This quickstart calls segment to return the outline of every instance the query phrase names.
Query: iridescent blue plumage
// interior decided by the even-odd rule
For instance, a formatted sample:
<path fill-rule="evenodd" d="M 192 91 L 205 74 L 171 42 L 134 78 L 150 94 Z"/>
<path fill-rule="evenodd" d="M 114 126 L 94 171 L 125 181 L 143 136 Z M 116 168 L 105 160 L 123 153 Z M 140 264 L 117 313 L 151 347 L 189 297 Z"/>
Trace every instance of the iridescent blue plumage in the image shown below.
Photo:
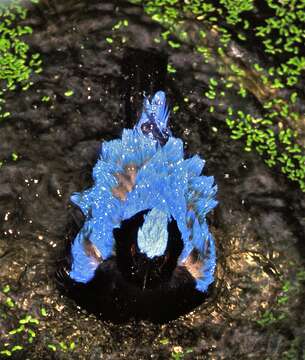
<path fill-rule="evenodd" d="M 205 161 L 196 155 L 188 159 L 184 159 L 183 143 L 181 139 L 173 137 L 168 127 L 169 114 L 164 92 L 159 91 L 151 99 L 145 98 L 142 114 L 134 129 L 123 129 L 122 138 L 102 143 L 99 158 L 93 170 L 94 185 L 83 192 L 73 194 L 71 199 L 82 211 L 86 218 L 84 226 L 76 237 L 72 246 L 72 262 L 70 277 L 78 282 L 87 283 L 93 278 L 96 270 L 102 262 L 115 255 L 115 244 L 114 229 L 120 228 L 122 222 L 145 210 L 144 223 L 137 233 L 137 243 L 139 251 L 151 259 L 165 254 L 168 238 L 168 225 L 171 220 L 176 221 L 183 243 L 183 248 L 176 265 L 186 268 L 195 280 L 197 290 L 204 292 L 213 281 L 216 262 L 215 245 L 205 217 L 217 204 L 215 198 L 216 188 L 213 177 L 201 176 Z"/>
<path fill-rule="evenodd" d="M 158 91 L 153 97 L 150 102 L 146 96 L 143 103 L 143 110 L 140 118 L 138 122 L 135 127 L 135 130 L 139 133 L 148 136 L 152 139 L 157 140 L 162 144 L 166 141 L 171 134 L 171 132 L 168 127 L 169 111 L 166 101 L 166 97 L 164 92 Z"/>

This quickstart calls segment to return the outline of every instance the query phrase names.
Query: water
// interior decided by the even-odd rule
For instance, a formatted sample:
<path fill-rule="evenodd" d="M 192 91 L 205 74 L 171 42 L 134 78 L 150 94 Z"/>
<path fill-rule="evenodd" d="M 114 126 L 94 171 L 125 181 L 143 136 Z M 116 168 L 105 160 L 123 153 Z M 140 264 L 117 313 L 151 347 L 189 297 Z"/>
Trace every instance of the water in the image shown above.
<path fill-rule="evenodd" d="M 231 141 L 222 113 L 210 114 L 202 94 L 212 70 L 209 65 L 202 65 L 198 57 L 187 44 L 178 51 L 156 44 L 153 39 L 161 32 L 159 26 L 143 15 L 140 9 L 125 2 L 95 1 L 44 1 L 34 10 L 28 20 L 34 31 L 29 40 L 34 49 L 42 54 L 44 72 L 34 78 L 34 85 L 27 92 L 10 94 L 7 105 L 12 117 L 0 125 L 1 157 L 8 160 L 0 171 L 0 213 L 2 218 L 0 244 L 1 285 L 10 284 L 9 295 L 16 305 L 10 309 L 5 303 L 8 296 L 0 292 L 0 330 L 1 349 L 6 341 L 13 345 L 22 344 L 24 349 L 14 353 L 15 358 L 98 359 L 132 358 L 137 359 L 168 359 L 172 353 L 185 353 L 184 359 L 278 358 L 295 343 L 304 341 L 304 285 L 297 277 L 304 259 L 304 195 L 277 171 L 267 168 L 256 154 L 243 152 L 243 143 Z M 98 320 L 77 307 L 73 301 L 61 294 L 56 284 L 54 274 L 64 255 L 65 247 L 81 225 L 79 213 L 69 202 L 70 193 L 81 191 L 92 184 L 91 173 L 101 141 L 119 137 L 122 127 L 131 127 L 136 120 L 143 88 L 148 91 L 160 88 L 165 89 L 172 104 L 179 104 L 180 109 L 170 120 L 174 134 L 185 141 L 187 154 L 199 153 L 206 161 L 204 175 L 213 175 L 219 188 L 218 194 L 219 206 L 210 217 L 211 229 L 217 242 L 218 264 L 215 286 L 208 300 L 191 313 L 163 325 L 131 321 L 119 326 Z M 124 17 L 130 23 L 118 37 L 126 38 L 125 45 L 118 38 L 110 45 L 105 39 L 113 34 L 111 27 Z M 24 331 L 13 335 L 8 334 L 27 313 L 39 319 L 39 324 L 29 324 Z M 178 70 L 174 78 L 152 71 L 156 64 L 164 65 L 169 58 Z M 141 56 L 151 59 L 151 80 L 144 75 L 146 68 Z M 134 51 L 140 51 L 138 73 L 131 61 Z M 75 341 L 75 349 L 65 351 L 59 343 L 69 344 Z M 29 328 L 37 333 L 32 343 L 28 343 Z M 12 151 L 18 152 L 18 161 L 10 160 Z M 50 96 L 50 103 L 40 102 L 43 95 Z M 74 90 L 71 97 L 64 96 L 68 90 Z M 41 315 L 41 308 L 46 308 L 47 316 Z M 243 56 L 252 56 L 245 48 Z M 50 347 L 50 343 L 56 346 L 56 353 Z M 270 321 L 260 325 L 269 315 Z"/>

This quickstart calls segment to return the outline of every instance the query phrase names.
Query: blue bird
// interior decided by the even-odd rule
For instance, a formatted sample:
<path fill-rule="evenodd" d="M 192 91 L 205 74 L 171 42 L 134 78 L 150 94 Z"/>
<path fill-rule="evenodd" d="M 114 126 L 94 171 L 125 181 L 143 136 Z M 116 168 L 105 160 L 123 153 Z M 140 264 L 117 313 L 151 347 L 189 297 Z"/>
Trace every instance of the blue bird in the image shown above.
<path fill-rule="evenodd" d="M 70 267 L 67 274 L 71 294 L 82 305 L 106 318 L 111 318 L 110 313 L 119 318 L 137 317 L 154 319 L 175 317 L 184 311 L 198 305 L 214 280 L 216 257 L 214 240 L 207 223 L 206 216 L 217 204 L 215 197 L 217 189 L 213 178 L 201 175 L 205 162 L 197 155 L 185 160 L 182 140 L 174 137 L 168 127 L 169 111 L 164 92 L 158 91 L 153 97 L 144 99 L 142 115 L 133 129 L 124 129 L 121 138 L 102 143 L 98 159 L 93 171 L 94 186 L 80 193 L 74 193 L 71 197 L 72 202 L 80 208 L 85 218 L 84 224 L 72 243 Z"/>

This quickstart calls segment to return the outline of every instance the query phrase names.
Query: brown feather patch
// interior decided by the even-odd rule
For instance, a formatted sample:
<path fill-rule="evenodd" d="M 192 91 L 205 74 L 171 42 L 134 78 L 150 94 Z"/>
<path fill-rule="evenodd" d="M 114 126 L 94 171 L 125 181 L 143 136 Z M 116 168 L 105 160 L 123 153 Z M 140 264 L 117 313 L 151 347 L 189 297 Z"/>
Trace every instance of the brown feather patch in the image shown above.
<path fill-rule="evenodd" d="M 182 264 L 189 272 L 195 279 L 201 278 L 203 276 L 202 271 L 203 262 L 201 258 L 200 257 L 198 250 L 195 249 L 194 248 L 186 259 Z"/>
<path fill-rule="evenodd" d="M 102 261 L 102 257 L 100 252 L 96 247 L 96 246 L 92 244 L 92 243 L 89 239 L 85 239 L 84 242 L 84 248 L 87 255 L 88 256 L 93 259 L 96 263 L 100 263 Z"/>
<path fill-rule="evenodd" d="M 132 164 L 128 164 L 130 165 L 125 166 L 123 174 L 118 172 L 114 174 L 118 182 L 118 185 L 112 189 L 112 194 L 116 197 L 123 201 L 126 200 L 127 193 L 131 191 L 135 185 L 135 181 L 137 173 L 137 169 L 136 165 Z"/>

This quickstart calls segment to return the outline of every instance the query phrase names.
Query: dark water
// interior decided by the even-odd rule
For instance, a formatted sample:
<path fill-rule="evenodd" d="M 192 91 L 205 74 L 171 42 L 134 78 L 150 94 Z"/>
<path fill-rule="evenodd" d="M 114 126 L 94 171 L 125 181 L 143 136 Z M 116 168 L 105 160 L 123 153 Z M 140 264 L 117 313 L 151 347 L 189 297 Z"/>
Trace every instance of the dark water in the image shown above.
<path fill-rule="evenodd" d="M 302 359 L 304 342 L 304 284 L 297 280 L 296 273 L 304 266 L 305 196 L 275 170 L 267 168 L 256 154 L 243 152 L 243 144 L 230 140 L 223 113 L 209 113 L 207 101 L 202 95 L 215 68 L 203 63 L 188 45 L 183 45 L 179 51 L 157 44 L 153 40 L 163 29 L 143 15 L 141 9 L 126 2 L 90 1 L 43 1 L 32 11 L 28 21 L 35 31 L 29 40 L 34 50 L 42 54 L 44 72 L 35 76 L 33 87 L 26 92 L 10 95 L 6 105 L 13 116 L 0 125 L 1 158 L 7 160 L 0 170 L 0 206 L 1 226 L 0 247 L 1 285 L 10 284 L 10 295 L 16 305 L 10 310 L 5 303 L 6 295 L 0 293 L 0 337 L 1 349 L 7 341 L 12 345 L 22 344 L 24 349 L 14 353 L 13 358 L 46 359 L 169 359 L 172 353 L 183 351 L 185 359 L 278 359 L 297 343 L 296 358 Z M 205 175 L 214 175 L 218 188 L 219 205 L 210 217 L 211 229 L 216 240 L 218 257 L 217 280 L 208 300 L 189 314 L 162 326 L 145 322 L 117 325 L 101 321 L 89 316 L 58 290 L 54 275 L 68 242 L 78 229 L 77 210 L 69 204 L 71 192 L 81 191 L 92 184 L 91 173 L 101 141 L 119 137 L 123 127 L 131 127 L 137 118 L 143 90 L 152 91 L 158 88 L 165 89 L 172 104 L 179 104 L 180 110 L 170 118 L 173 133 L 185 141 L 187 153 L 198 153 L 206 160 Z M 32 326 L 37 336 L 29 344 L 27 331 L 12 336 L 8 334 L 27 313 L 37 317 L 40 323 Z M 266 310 L 284 318 L 261 327 L 258 322 Z M 114 35 L 111 27 L 121 19 L 128 19 L 130 25 Z M 178 69 L 173 79 L 165 74 L 164 66 L 168 60 Z M 283 284 L 289 280 L 288 300 L 279 307 L 278 297 L 283 295 Z M 75 341 L 75 349 L 67 351 L 59 349 L 61 342 Z M 13 150 L 20 156 L 15 162 L 10 159 Z M 46 104 L 40 100 L 43 95 L 51 96 Z M 47 316 L 40 316 L 42 306 L 47 310 Z M 56 344 L 56 353 L 49 348 L 48 344 Z M 74 90 L 71 97 L 64 96 L 67 90 Z M 114 42 L 110 45 L 105 39 L 113 36 Z M 137 68 L 133 62 L 134 56 L 138 57 Z M 244 59 L 252 55 L 245 50 Z M 155 71 L 157 64 L 161 70 Z"/>

